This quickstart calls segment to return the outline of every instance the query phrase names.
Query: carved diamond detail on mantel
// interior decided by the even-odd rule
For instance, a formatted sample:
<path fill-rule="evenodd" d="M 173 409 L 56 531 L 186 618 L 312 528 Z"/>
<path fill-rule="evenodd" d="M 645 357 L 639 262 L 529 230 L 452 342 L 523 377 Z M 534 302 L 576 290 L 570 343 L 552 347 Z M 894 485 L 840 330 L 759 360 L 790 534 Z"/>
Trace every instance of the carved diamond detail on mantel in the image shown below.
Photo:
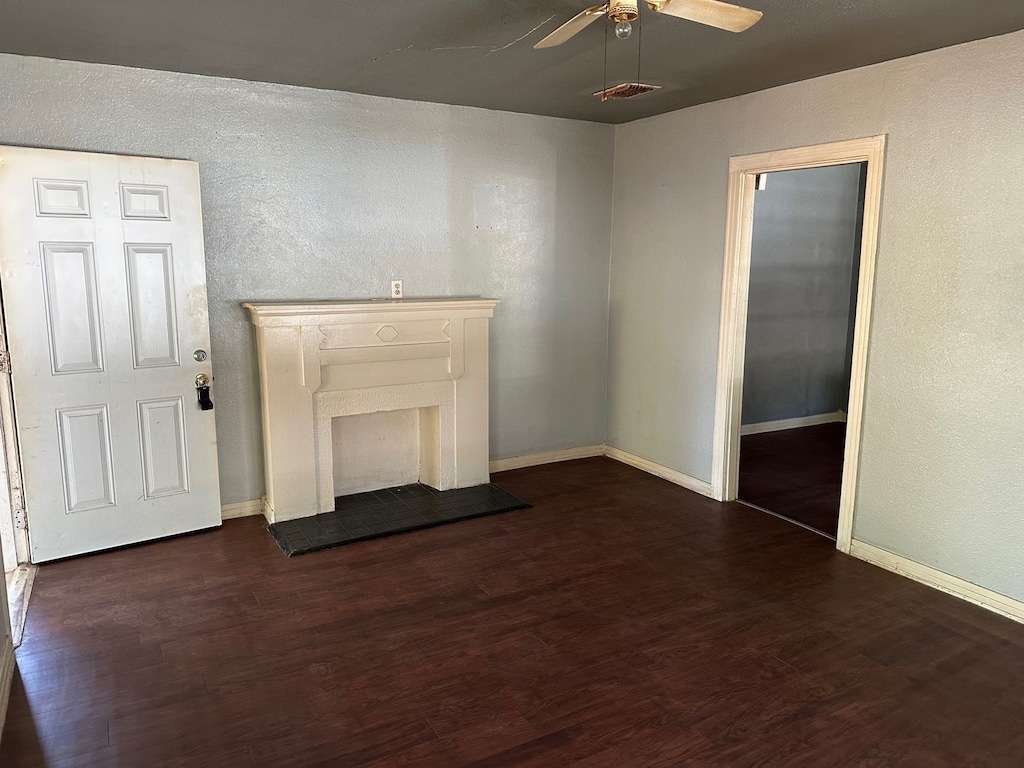
<path fill-rule="evenodd" d="M 399 332 L 393 327 L 389 325 L 385 325 L 377 331 L 376 336 L 386 343 L 392 342 L 399 336 Z"/>

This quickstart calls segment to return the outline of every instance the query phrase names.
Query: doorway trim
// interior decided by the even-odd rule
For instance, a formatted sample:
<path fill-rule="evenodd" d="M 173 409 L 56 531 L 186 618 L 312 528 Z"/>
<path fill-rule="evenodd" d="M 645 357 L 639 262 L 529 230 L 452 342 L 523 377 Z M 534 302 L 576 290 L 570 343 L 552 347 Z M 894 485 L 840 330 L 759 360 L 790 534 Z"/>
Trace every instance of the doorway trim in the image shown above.
<path fill-rule="evenodd" d="M 13 534 L 16 564 L 23 565 L 31 562 L 24 499 L 19 448 L 17 438 L 17 425 L 14 407 L 11 373 L 11 366 L 6 339 L 6 323 L 2 298 L 0 296 L 0 460 L 6 464 L 6 487 L 0 487 L 0 493 L 8 494 L 10 518 L 2 521 L 6 534 Z"/>
<path fill-rule="evenodd" d="M 881 205 L 886 135 L 734 157 L 730 159 L 726 227 L 726 243 L 723 280 L 712 463 L 712 486 L 714 497 L 720 501 L 732 501 L 737 498 L 741 415 L 755 187 L 758 174 L 857 163 L 867 163 L 861 251 L 846 438 L 837 541 L 837 548 L 848 554 L 851 548 L 862 430 L 868 347 Z"/>

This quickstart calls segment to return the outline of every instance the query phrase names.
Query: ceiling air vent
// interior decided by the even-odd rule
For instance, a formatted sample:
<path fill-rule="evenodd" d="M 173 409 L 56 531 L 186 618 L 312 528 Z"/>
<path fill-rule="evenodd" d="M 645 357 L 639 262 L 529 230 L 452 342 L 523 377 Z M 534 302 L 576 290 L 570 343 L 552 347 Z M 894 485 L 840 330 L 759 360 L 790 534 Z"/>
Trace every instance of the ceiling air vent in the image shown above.
<path fill-rule="evenodd" d="M 629 83 L 623 83 L 594 93 L 594 96 L 598 97 L 603 101 L 614 99 L 625 99 L 634 97 L 661 89 L 661 86 L 657 86 L 634 82 Z"/>

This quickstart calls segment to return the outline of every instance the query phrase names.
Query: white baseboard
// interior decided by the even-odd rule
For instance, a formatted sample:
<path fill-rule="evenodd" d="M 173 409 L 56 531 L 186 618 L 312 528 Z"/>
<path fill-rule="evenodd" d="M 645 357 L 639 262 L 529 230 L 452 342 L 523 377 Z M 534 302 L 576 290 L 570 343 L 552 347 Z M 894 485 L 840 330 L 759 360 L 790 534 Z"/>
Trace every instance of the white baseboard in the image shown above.
<path fill-rule="evenodd" d="M 1024 623 L 1024 602 L 993 591 L 925 565 L 855 539 L 851 545 L 850 554 L 869 563 L 886 569 L 980 606 L 1011 619 Z"/>
<path fill-rule="evenodd" d="M 774 421 L 743 425 L 741 427 L 741 436 L 752 435 L 839 422 L 845 423 L 848 417 L 842 410 L 833 413 L 821 414 Z"/>
<path fill-rule="evenodd" d="M 533 454 L 491 461 L 489 467 L 491 472 L 496 472 L 576 459 L 604 456 L 662 478 L 709 498 L 713 498 L 711 484 L 623 450 L 606 445 L 592 445 L 577 448 Z"/>
<path fill-rule="evenodd" d="M 3 729 L 6 718 L 15 667 L 15 658 L 14 647 L 10 637 L 6 637 L 0 652 L 0 737 L 2 737 Z"/>
<path fill-rule="evenodd" d="M 604 455 L 611 458 L 667 480 L 709 498 L 713 498 L 713 494 L 711 484 L 623 450 L 606 445 Z"/>
<path fill-rule="evenodd" d="M 577 459 L 605 456 L 650 473 L 705 496 L 713 497 L 710 484 L 622 450 L 601 444 L 525 455 L 489 461 L 489 471 L 493 473 Z M 265 499 L 261 499 L 222 506 L 222 520 L 269 514 Z"/>
<path fill-rule="evenodd" d="M 264 515 L 264 499 L 241 502 L 221 506 L 222 520 L 227 520 L 251 516 Z"/>
<path fill-rule="evenodd" d="M 520 456 L 494 460 L 489 461 L 489 472 L 497 472 L 571 460 L 575 459 L 588 458 L 605 455 L 606 446 L 602 445 L 591 445 L 582 447 L 531 454 Z"/>

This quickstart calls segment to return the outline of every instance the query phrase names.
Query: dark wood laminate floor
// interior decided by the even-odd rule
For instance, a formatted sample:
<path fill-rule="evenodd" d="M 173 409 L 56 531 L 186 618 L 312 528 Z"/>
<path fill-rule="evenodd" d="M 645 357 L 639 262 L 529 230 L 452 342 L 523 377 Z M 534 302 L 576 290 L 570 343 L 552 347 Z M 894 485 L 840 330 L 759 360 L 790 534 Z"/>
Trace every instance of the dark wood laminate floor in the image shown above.
<path fill-rule="evenodd" d="M 288 559 L 256 519 L 230 521 L 220 530 L 45 566 L 38 574 L 0 757 L 3 768 L 31 766 L 556 766 L 1019 766 L 1024 764 L 1024 626 L 836 552 L 826 539 L 741 505 L 720 505 L 605 458 L 506 472 L 494 480 L 535 508 Z"/>
<path fill-rule="evenodd" d="M 738 498 L 805 524 L 834 538 L 837 532 L 845 442 L 846 425 L 841 422 L 741 437 Z"/>

